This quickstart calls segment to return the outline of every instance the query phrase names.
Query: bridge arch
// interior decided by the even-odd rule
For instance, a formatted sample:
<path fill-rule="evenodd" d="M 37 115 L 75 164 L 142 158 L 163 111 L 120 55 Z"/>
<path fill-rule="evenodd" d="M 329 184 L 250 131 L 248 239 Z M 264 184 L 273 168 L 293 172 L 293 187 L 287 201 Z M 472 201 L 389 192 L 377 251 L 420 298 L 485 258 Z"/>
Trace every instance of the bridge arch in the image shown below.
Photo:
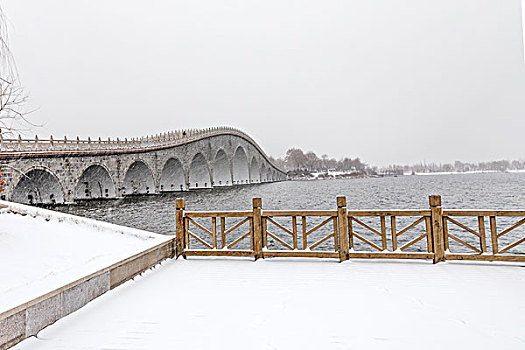
<path fill-rule="evenodd" d="M 272 181 L 272 173 L 271 168 L 270 166 L 267 170 L 267 181 L 270 182 Z"/>
<path fill-rule="evenodd" d="M 262 163 L 260 169 L 260 176 L 261 182 L 267 182 L 267 171 L 264 163 Z"/>
<path fill-rule="evenodd" d="M 253 156 L 250 165 L 250 183 L 259 183 L 261 182 L 261 178 L 259 169 L 259 165 L 257 160 L 255 156 Z"/>
<path fill-rule="evenodd" d="M 217 151 L 214 159 L 212 168 L 213 178 L 213 186 L 228 186 L 232 184 L 232 179 L 231 164 L 229 159 L 225 151 L 222 148 Z"/>
<path fill-rule="evenodd" d="M 82 173 L 82 174 L 76 183 L 74 198 L 77 199 L 111 198 L 115 198 L 116 196 L 115 184 L 108 170 L 105 166 L 98 164 L 94 164 L 87 167 Z"/>
<path fill-rule="evenodd" d="M 236 150 L 234 154 L 233 161 L 233 180 L 234 184 L 244 184 L 249 183 L 249 168 L 248 159 L 245 151 L 243 147 L 239 146 Z"/>
<path fill-rule="evenodd" d="M 195 154 L 192 160 L 190 165 L 189 176 L 189 189 L 206 188 L 211 188 L 211 177 L 208 162 L 202 153 L 198 152 L 200 153 Z"/>
<path fill-rule="evenodd" d="M 55 204 L 64 203 L 64 198 L 65 196 L 64 189 L 56 175 L 46 167 L 31 167 L 22 175 L 14 188 L 11 200 L 15 202 L 31 204 Z"/>
<path fill-rule="evenodd" d="M 186 189 L 185 177 L 183 165 L 179 159 L 175 157 L 172 157 L 167 160 L 164 166 L 161 174 L 160 185 L 160 192 L 178 191 L 182 191 Z"/>
<path fill-rule="evenodd" d="M 123 195 L 142 194 L 155 193 L 155 184 L 153 174 L 150 168 L 146 164 L 146 163 L 140 160 L 137 160 L 130 165 L 126 173 L 124 180 Z"/>

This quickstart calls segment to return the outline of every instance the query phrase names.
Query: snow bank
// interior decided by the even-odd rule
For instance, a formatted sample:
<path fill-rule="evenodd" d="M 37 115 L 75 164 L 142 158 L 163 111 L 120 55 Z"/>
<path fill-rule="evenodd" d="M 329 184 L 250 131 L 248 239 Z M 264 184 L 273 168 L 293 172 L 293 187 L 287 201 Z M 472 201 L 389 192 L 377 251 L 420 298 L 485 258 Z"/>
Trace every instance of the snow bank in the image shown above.
<path fill-rule="evenodd" d="M 326 261 L 269 259 L 254 262 L 247 260 L 195 259 L 187 260 L 168 260 L 163 266 L 105 294 L 77 312 L 66 317 L 15 347 L 19 349 L 152 349 L 159 348 L 216 349 L 417 349 L 471 348 L 523 349 L 525 345 L 525 267 L 516 264 L 478 263 L 441 263 L 357 260 L 340 263 Z"/>
<path fill-rule="evenodd" d="M 121 260 L 165 241 L 171 237 L 74 216 L 24 205 L 0 201 L 0 206 L 6 204 L 7 208 L 0 209 L 0 279 L 0 313 L 10 309 Z"/>

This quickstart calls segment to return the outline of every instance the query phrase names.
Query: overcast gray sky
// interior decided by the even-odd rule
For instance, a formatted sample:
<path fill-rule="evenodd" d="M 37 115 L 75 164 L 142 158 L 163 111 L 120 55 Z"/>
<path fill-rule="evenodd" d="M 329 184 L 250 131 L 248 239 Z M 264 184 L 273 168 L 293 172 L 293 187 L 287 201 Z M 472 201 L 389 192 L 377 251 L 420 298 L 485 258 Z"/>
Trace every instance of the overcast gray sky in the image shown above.
<path fill-rule="evenodd" d="M 254 137 L 270 155 L 281 156 L 292 146 L 340 157 L 357 155 L 370 164 L 467 161 L 525 158 L 525 79 L 520 0 L 508 0 L 151 0 L 3 0 L 2 6 L 11 23 L 10 40 L 22 81 L 31 97 L 31 106 L 39 108 L 30 118 L 46 125 L 36 131 L 40 136 L 129 137 L 183 128 L 228 125 L 239 127 Z"/>

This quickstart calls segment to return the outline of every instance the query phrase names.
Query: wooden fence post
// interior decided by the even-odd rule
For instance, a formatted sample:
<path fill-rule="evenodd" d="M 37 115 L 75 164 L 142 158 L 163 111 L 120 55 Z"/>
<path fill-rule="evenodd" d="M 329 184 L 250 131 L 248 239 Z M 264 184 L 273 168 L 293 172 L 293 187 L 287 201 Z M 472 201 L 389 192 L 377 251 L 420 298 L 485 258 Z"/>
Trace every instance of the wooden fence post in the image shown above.
<path fill-rule="evenodd" d="M 441 196 L 437 195 L 429 195 L 429 201 L 431 212 L 431 220 L 432 238 L 434 257 L 434 264 L 445 260 L 445 247 L 443 233 L 443 214 L 441 204 Z"/>
<path fill-rule="evenodd" d="M 338 226 L 338 248 L 340 260 L 341 262 L 349 259 L 349 251 L 348 228 L 348 221 L 346 197 L 344 196 L 337 196 L 337 204 L 338 220 L 337 218 Z"/>
<path fill-rule="evenodd" d="M 175 205 L 176 211 L 175 215 L 176 227 L 176 242 L 175 249 L 177 259 L 181 254 L 185 259 L 184 248 L 185 247 L 184 240 L 185 235 L 184 228 L 184 217 L 185 203 L 185 199 L 181 198 L 177 198 L 175 201 Z"/>
<path fill-rule="evenodd" d="M 253 210 L 253 242 L 254 256 L 255 260 L 260 259 L 258 258 L 263 258 L 262 249 L 263 234 L 262 231 L 262 198 L 252 198 Z"/>

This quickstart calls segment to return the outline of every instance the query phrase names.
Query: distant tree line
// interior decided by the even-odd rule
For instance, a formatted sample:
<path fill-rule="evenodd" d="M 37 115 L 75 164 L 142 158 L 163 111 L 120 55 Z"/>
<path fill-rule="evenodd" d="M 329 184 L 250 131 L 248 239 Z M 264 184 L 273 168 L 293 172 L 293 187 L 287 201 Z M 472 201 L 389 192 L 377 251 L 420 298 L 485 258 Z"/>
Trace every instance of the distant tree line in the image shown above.
<path fill-rule="evenodd" d="M 345 157 L 339 160 L 332 158 L 325 154 L 320 157 L 315 153 L 311 151 L 305 152 L 298 148 L 290 148 L 286 153 L 284 157 L 276 159 L 270 156 L 271 161 L 282 169 L 286 171 L 290 177 L 308 177 L 315 173 L 327 174 L 334 171 L 343 172 L 350 176 L 375 175 L 399 175 L 417 173 L 454 172 L 485 171 L 498 171 L 525 170 L 525 160 L 501 160 L 475 163 L 456 161 L 453 163 L 420 163 L 409 165 L 398 165 L 394 164 L 387 166 L 380 167 L 376 166 L 370 166 L 363 162 L 359 157 L 353 158 Z M 337 175 L 343 177 L 346 175 Z"/>
<path fill-rule="evenodd" d="M 374 167 L 373 170 L 380 174 L 426 173 L 445 172 L 458 172 L 481 171 L 499 171 L 501 172 L 515 170 L 525 170 L 525 160 L 515 160 L 511 161 L 507 160 L 498 160 L 496 161 L 480 162 L 476 163 L 456 161 L 453 163 L 436 164 L 438 163 L 421 163 L 410 165 L 392 165 L 380 168 Z"/>
<path fill-rule="evenodd" d="M 339 160 L 329 157 L 325 154 L 320 157 L 313 152 L 310 151 L 305 153 L 304 151 L 298 148 L 292 148 L 286 151 L 284 158 L 276 158 L 270 157 L 273 162 L 279 167 L 287 172 L 290 177 L 299 176 L 308 176 L 312 173 L 326 173 L 329 171 L 338 171 L 357 174 L 366 174 L 369 169 L 367 165 L 361 161 L 359 157 L 355 158 L 351 158 L 345 157 Z"/>

